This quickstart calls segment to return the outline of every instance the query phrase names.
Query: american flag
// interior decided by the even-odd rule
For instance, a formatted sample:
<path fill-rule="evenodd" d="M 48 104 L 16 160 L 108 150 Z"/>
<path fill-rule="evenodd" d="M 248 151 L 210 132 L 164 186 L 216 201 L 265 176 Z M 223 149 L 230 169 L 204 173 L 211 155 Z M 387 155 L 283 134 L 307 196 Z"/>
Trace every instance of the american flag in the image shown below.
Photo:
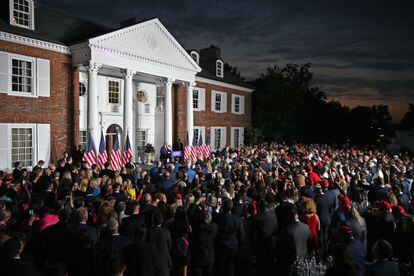
<path fill-rule="evenodd" d="M 191 149 L 191 159 L 196 161 L 198 157 L 199 153 L 199 148 L 197 139 L 195 135 L 194 134 L 193 141 Z"/>
<path fill-rule="evenodd" d="M 209 137 L 206 138 L 206 143 L 201 148 L 201 150 L 203 153 L 204 158 L 210 157 L 212 150 L 211 151 L 211 146 Z"/>
<path fill-rule="evenodd" d="M 102 130 L 101 132 L 101 137 L 100 141 L 99 150 L 97 161 L 97 166 L 98 164 L 99 169 L 104 169 L 104 165 L 108 160 L 108 156 L 106 150 L 106 146 L 104 136 Z"/>
<path fill-rule="evenodd" d="M 96 155 L 94 143 L 91 135 L 89 134 L 87 143 L 84 151 L 83 160 L 84 161 L 86 162 L 86 166 L 87 168 L 91 168 L 94 163 L 95 165 L 96 161 Z"/>
<path fill-rule="evenodd" d="M 184 159 L 191 159 L 191 146 L 189 144 L 189 135 L 187 131 L 186 137 L 184 149 Z"/>
<path fill-rule="evenodd" d="M 122 157 L 123 161 L 124 166 L 125 165 L 130 162 L 130 158 L 132 157 L 132 151 L 129 136 L 127 133 L 126 140 Z"/>
<path fill-rule="evenodd" d="M 200 159 L 204 159 L 205 154 L 204 151 L 204 146 L 206 145 L 203 145 L 203 142 L 202 135 L 200 135 L 198 146 L 198 158 Z"/>
<path fill-rule="evenodd" d="M 112 148 L 110 164 L 113 170 L 119 170 L 122 166 L 122 160 L 120 151 L 120 147 L 119 142 L 118 135 L 117 133 L 114 137 L 113 150 Z"/>

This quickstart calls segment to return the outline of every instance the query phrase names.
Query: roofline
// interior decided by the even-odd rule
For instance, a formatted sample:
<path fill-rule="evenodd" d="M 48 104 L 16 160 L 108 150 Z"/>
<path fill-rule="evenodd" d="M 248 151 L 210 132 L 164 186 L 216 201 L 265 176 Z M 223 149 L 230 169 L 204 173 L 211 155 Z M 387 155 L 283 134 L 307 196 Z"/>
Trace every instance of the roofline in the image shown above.
<path fill-rule="evenodd" d="M 239 90 L 245 92 L 250 92 L 250 93 L 254 91 L 254 89 L 241 86 L 227 83 L 226 82 L 218 81 L 202 77 L 196 76 L 195 79 L 196 82 L 208 83 L 209 84 L 216 85 L 228 88 Z"/>
<path fill-rule="evenodd" d="M 70 49 L 69 47 L 61 44 L 50 42 L 29 37 L 6 32 L 0 30 L 0 40 L 24 45 L 43 49 L 62 53 L 67 54 L 71 54 Z"/>

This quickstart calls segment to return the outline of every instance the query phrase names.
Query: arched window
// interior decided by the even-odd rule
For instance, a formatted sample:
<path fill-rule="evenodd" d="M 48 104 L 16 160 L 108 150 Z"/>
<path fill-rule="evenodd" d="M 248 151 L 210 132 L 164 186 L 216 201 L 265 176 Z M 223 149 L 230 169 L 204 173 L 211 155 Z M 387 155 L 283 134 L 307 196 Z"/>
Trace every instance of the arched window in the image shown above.
<path fill-rule="evenodd" d="M 219 77 L 223 78 L 223 61 L 219 60 L 217 60 L 216 63 L 216 76 Z"/>
<path fill-rule="evenodd" d="M 190 54 L 194 61 L 196 61 L 197 64 L 199 64 L 199 53 L 195 51 L 191 51 L 191 52 Z"/>
<path fill-rule="evenodd" d="M 85 84 L 81 82 L 79 82 L 79 96 L 85 96 L 86 94 L 87 89 Z"/>

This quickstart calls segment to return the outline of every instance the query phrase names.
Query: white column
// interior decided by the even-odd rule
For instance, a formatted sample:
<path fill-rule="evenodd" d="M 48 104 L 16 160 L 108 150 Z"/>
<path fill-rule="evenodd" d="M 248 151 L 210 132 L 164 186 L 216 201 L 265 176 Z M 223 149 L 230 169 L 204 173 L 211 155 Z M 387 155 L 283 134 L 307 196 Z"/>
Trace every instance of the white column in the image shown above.
<path fill-rule="evenodd" d="M 187 129 L 189 142 L 191 145 L 193 138 L 194 116 L 193 113 L 193 88 L 195 85 L 196 84 L 191 82 L 187 84 L 186 107 L 187 105 L 186 121 L 187 119 Z"/>
<path fill-rule="evenodd" d="M 165 120 L 164 118 L 165 128 L 165 142 L 172 146 L 172 138 L 173 134 L 172 123 L 172 84 L 174 80 L 174 79 L 170 78 L 166 78 L 165 81 L 165 107 L 164 112 Z"/>
<path fill-rule="evenodd" d="M 102 65 L 98 63 L 91 61 L 88 68 L 88 104 L 87 123 L 95 145 L 95 147 L 99 147 L 98 141 L 99 141 L 100 128 L 99 124 L 98 115 L 98 82 L 97 78 L 98 72 Z"/>
<path fill-rule="evenodd" d="M 129 134 L 129 137 L 133 154 L 134 157 L 136 150 L 134 146 L 134 137 L 135 131 L 134 133 L 133 118 L 133 109 L 132 105 L 133 101 L 133 77 L 136 72 L 131 69 L 124 69 L 124 88 L 123 111 L 123 126 L 122 141 L 122 145 L 125 145 L 126 135 Z"/>

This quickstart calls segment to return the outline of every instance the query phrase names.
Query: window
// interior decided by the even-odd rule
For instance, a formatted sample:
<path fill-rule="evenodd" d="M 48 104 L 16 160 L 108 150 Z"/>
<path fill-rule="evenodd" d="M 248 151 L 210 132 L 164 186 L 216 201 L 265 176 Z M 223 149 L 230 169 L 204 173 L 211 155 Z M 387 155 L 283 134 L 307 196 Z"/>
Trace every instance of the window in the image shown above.
<path fill-rule="evenodd" d="M 33 21 L 33 1 L 31 0 L 14 0 L 10 2 L 10 9 L 11 13 L 10 20 L 10 24 L 18 26 L 33 29 L 34 26 Z"/>
<path fill-rule="evenodd" d="M 82 148 L 86 145 L 87 141 L 87 131 L 85 130 L 80 130 L 79 137 L 79 143 L 82 147 Z"/>
<path fill-rule="evenodd" d="M 215 95 L 215 111 L 221 111 L 222 97 L 222 95 L 218 93 L 216 94 Z"/>
<path fill-rule="evenodd" d="M 193 91 L 193 108 L 198 110 L 199 108 L 199 91 L 195 89 Z"/>
<path fill-rule="evenodd" d="M 223 61 L 219 60 L 217 60 L 216 63 L 216 76 L 219 77 L 223 78 Z"/>
<path fill-rule="evenodd" d="M 231 147 L 237 147 L 243 144 L 244 143 L 243 139 L 244 135 L 244 128 L 242 127 L 232 127 L 231 130 Z"/>
<path fill-rule="evenodd" d="M 120 82 L 118 81 L 109 80 L 108 83 L 108 100 L 110 104 L 119 104 L 120 102 Z"/>
<path fill-rule="evenodd" d="M 23 93 L 27 93 L 31 94 L 34 92 L 33 85 L 33 62 L 26 60 L 12 58 L 12 92 Z"/>
<path fill-rule="evenodd" d="M 32 166 L 33 162 L 33 128 L 12 128 L 12 164 L 18 161 L 22 162 L 24 167 Z"/>
<path fill-rule="evenodd" d="M 84 83 L 80 82 L 79 83 L 79 96 L 85 96 L 86 94 L 86 85 Z"/>
<path fill-rule="evenodd" d="M 203 144 L 205 144 L 205 127 L 198 126 L 194 126 L 193 129 L 193 139 L 195 138 L 198 143 L 200 141 L 200 137 L 202 137 Z M 192 144 L 192 141 L 189 142 Z"/>
<path fill-rule="evenodd" d="M 190 54 L 194 61 L 198 64 L 199 62 L 199 53 L 195 51 L 191 51 L 191 54 Z"/>
<path fill-rule="evenodd" d="M 194 138 L 197 142 L 198 143 L 200 135 L 200 129 L 198 128 L 194 128 L 193 131 L 193 140 Z"/>
<path fill-rule="evenodd" d="M 137 129 L 136 142 L 138 150 L 143 150 L 145 147 L 147 143 L 147 131 L 142 129 L 139 129 L 138 131 Z"/>
<path fill-rule="evenodd" d="M 156 96 L 156 108 L 158 111 L 162 111 L 164 110 L 165 92 L 164 87 L 157 87 Z"/>
<path fill-rule="evenodd" d="M 219 128 L 215 129 L 214 130 L 214 149 L 216 149 L 216 150 L 221 148 L 222 147 L 221 143 L 222 135 L 222 130 Z"/>
<path fill-rule="evenodd" d="M 232 98 L 232 113 L 237 114 L 244 114 L 244 96 L 238 95 L 234 95 L 233 93 Z"/>
<path fill-rule="evenodd" d="M 150 113 L 150 104 L 145 104 L 144 108 L 145 107 L 144 113 L 145 112 L 146 113 Z"/>

